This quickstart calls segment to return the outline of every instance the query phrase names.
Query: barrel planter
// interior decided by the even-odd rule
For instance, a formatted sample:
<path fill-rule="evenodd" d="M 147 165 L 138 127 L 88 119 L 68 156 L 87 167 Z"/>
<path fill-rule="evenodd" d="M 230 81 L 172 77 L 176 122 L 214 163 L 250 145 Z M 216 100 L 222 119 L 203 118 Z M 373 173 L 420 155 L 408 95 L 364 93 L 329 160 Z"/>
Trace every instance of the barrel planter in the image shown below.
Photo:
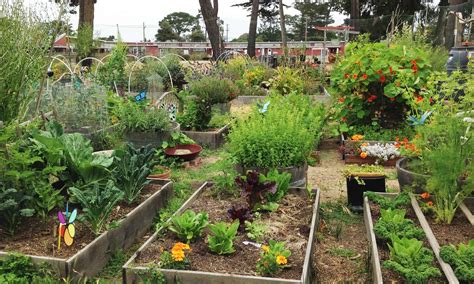
<path fill-rule="evenodd" d="M 304 165 L 291 167 L 279 168 L 277 169 L 279 173 L 281 173 L 286 172 L 291 174 L 292 178 L 290 182 L 290 186 L 296 187 L 305 186 L 307 183 L 307 174 L 308 166 L 306 161 Z M 237 172 L 243 175 L 247 172 L 250 171 L 256 170 L 265 175 L 269 172 L 269 169 L 265 169 L 253 167 L 246 167 L 239 164 L 236 167 Z"/>
<path fill-rule="evenodd" d="M 125 133 L 125 137 L 128 142 L 134 145 L 135 148 L 144 147 L 150 145 L 154 148 L 160 148 L 163 142 L 167 141 L 171 139 L 171 135 L 172 133 L 180 130 L 180 124 L 173 122 L 171 129 L 167 131 L 145 132 L 134 132 L 132 131 Z"/>
<path fill-rule="evenodd" d="M 229 123 L 223 127 L 217 130 L 199 132 L 201 131 L 181 131 L 186 135 L 193 140 L 198 144 L 209 149 L 214 150 L 220 148 L 225 142 L 225 137 L 229 131 Z"/>
<path fill-rule="evenodd" d="M 63 258 L 44 256 L 26 255 L 36 263 L 47 263 L 51 265 L 52 269 L 59 273 L 61 277 L 75 279 L 75 278 L 94 277 L 108 262 L 110 258 L 110 253 L 119 250 L 128 250 L 135 242 L 135 241 L 145 235 L 149 228 L 153 224 L 153 220 L 158 212 L 174 194 L 173 186 L 171 181 L 152 181 L 153 184 L 162 185 L 161 189 L 154 193 L 119 221 L 117 227 L 109 230 L 96 237 L 93 241 L 69 258 Z M 5 257 L 12 252 L 0 251 L 0 258 Z"/>
<path fill-rule="evenodd" d="M 247 274 L 211 272 L 192 270 L 158 269 L 163 275 L 167 283 L 213 283 L 246 284 L 269 283 L 273 284 L 294 283 L 313 283 L 312 258 L 315 243 L 314 240 L 319 224 L 319 211 L 320 193 L 316 189 L 313 203 L 309 207 L 311 214 L 308 218 L 308 236 L 307 241 L 300 255 L 303 257 L 302 267 L 296 268 L 302 272 L 294 279 L 262 277 Z M 162 236 L 166 235 L 165 227 L 161 227 L 154 235 L 150 237 L 126 263 L 123 267 L 123 283 L 140 283 L 146 275 L 150 273 L 149 267 L 145 264 L 140 264 L 138 261 L 154 243 L 159 241 Z M 209 183 L 204 183 L 172 216 L 180 215 L 199 201 L 200 197 L 204 192 L 213 186 Z M 306 198 L 307 191 L 303 188 L 291 188 L 289 193 Z M 193 247 L 193 243 L 191 243 L 191 248 Z M 234 268 L 239 269 L 240 267 Z"/>
<path fill-rule="evenodd" d="M 416 173 L 407 169 L 407 166 L 411 159 L 406 157 L 401 159 L 397 161 L 396 165 L 397 173 L 397 178 L 401 189 L 410 189 L 414 190 L 414 193 L 420 194 L 426 191 L 425 189 L 427 181 L 430 177 L 427 175 Z"/>
<path fill-rule="evenodd" d="M 389 283 L 390 279 L 383 279 L 381 258 L 380 257 L 378 243 L 374 231 L 374 224 L 372 218 L 372 213 L 370 207 L 368 198 L 364 196 L 364 221 L 366 229 L 367 237 L 369 244 L 369 253 L 372 275 L 372 282 L 377 284 L 382 283 Z M 441 269 L 442 274 L 444 274 L 449 283 L 459 283 L 451 267 L 440 259 L 439 255 L 439 245 L 437 250 L 433 245 L 435 240 L 434 235 L 429 233 L 425 228 L 427 224 L 423 216 L 421 219 L 422 212 L 418 205 L 415 197 L 411 195 L 411 206 L 415 213 L 418 222 L 425 232 L 427 241 L 433 251 Z M 392 199 L 396 197 L 398 193 L 377 193 L 383 196 Z"/>
<path fill-rule="evenodd" d="M 386 192 L 386 179 L 385 175 L 372 175 L 369 174 L 365 175 L 350 176 L 346 177 L 347 195 L 348 204 L 354 212 L 355 211 L 362 212 L 363 208 L 364 193 L 368 191 L 379 192 Z"/>

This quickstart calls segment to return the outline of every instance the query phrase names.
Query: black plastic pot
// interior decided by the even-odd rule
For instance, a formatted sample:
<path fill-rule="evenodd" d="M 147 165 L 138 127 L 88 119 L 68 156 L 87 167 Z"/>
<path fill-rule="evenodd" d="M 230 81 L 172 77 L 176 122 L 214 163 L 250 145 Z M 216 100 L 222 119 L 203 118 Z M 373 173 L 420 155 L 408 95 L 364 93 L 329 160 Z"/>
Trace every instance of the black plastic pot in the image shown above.
<path fill-rule="evenodd" d="M 379 192 L 386 192 L 385 176 L 367 177 L 357 177 L 351 176 L 346 178 L 347 188 L 348 205 L 350 206 L 353 211 L 362 212 L 363 210 L 363 198 L 364 192 L 368 191 Z"/>
<path fill-rule="evenodd" d="M 425 189 L 427 181 L 429 177 L 428 175 L 421 174 L 413 172 L 407 169 L 407 165 L 410 161 L 409 157 L 398 160 L 396 164 L 397 173 L 397 177 L 399 184 L 401 190 L 411 189 L 414 193 L 420 194 L 426 191 Z"/>

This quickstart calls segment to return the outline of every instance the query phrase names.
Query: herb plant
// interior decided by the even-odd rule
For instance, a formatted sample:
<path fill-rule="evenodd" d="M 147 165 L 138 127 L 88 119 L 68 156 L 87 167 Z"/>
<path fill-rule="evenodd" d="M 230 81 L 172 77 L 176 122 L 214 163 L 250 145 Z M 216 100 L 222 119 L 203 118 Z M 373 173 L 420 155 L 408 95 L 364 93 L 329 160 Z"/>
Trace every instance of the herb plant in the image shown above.
<path fill-rule="evenodd" d="M 170 122 L 169 115 L 165 110 L 148 105 L 148 101 L 138 103 L 128 100 L 124 100 L 115 107 L 113 113 L 118 118 L 120 131 L 121 130 L 126 133 L 141 132 L 145 132 L 149 133 L 160 132 L 169 130 L 171 126 Z"/>
<path fill-rule="evenodd" d="M 183 241 L 188 243 L 194 240 L 202 235 L 203 229 L 208 226 L 208 213 L 196 213 L 191 210 L 187 210 L 179 216 L 174 216 L 171 218 L 171 222 L 169 226 L 169 230 L 175 233 L 179 239 Z"/>
<path fill-rule="evenodd" d="M 395 237 L 391 246 L 389 243 L 390 255 L 390 259 L 384 262 L 383 267 L 393 270 L 399 273 L 410 283 L 425 283 L 432 277 L 440 276 L 441 274 L 438 268 L 432 266 L 433 258 L 433 253 L 428 249 L 423 247 L 423 242 L 416 239 L 412 239 L 404 238 L 400 239 Z"/>
<path fill-rule="evenodd" d="M 262 252 L 258 261 L 257 260 L 256 269 L 257 273 L 262 276 L 273 276 L 282 270 L 286 267 L 288 263 L 288 259 L 291 255 L 291 251 L 285 248 L 285 242 L 277 242 L 273 240 L 270 240 L 268 246 L 264 245 L 262 247 L 263 252 Z"/>
<path fill-rule="evenodd" d="M 474 240 L 470 240 L 468 244 L 459 244 L 458 249 L 453 245 L 445 246 L 441 247 L 440 251 L 440 255 L 443 260 L 449 264 L 454 268 L 454 272 L 456 276 L 459 280 L 463 282 L 470 283 L 474 282 Z"/>
<path fill-rule="evenodd" d="M 108 181 L 105 187 L 98 183 L 91 184 L 86 187 L 78 188 L 72 187 L 68 189 L 70 193 L 80 204 L 83 210 L 84 218 L 89 224 L 94 234 L 97 235 L 101 233 L 109 217 L 116 205 L 123 197 L 123 192 L 118 189 L 114 184 L 113 181 Z"/>
<path fill-rule="evenodd" d="M 414 225 L 413 221 L 405 218 L 406 211 L 403 209 L 386 209 L 388 210 L 381 209 L 381 218 L 377 222 L 374 227 L 374 231 L 376 236 L 381 239 L 387 240 L 391 240 L 395 237 L 402 238 L 409 238 L 422 239 L 425 235 L 423 230 L 419 228 Z"/>
<path fill-rule="evenodd" d="M 210 224 L 208 227 L 211 233 L 208 237 L 208 242 L 210 250 L 220 255 L 233 253 L 235 250 L 233 246 L 233 241 L 237 233 L 239 227 L 239 223 L 240 222 L 236 221 L 231 224 L 228 224 L 224 222 L 219 222 L 215 224 Z"/>
<path fill-rule="evenodd" d="M 266 201 L 265 196 L 267 193 L 274 194 L 276 193 L 277 187 L 276 182 L 265 181 L 265 177 L 257 171 L 248 171 L 245 176 L 240 176 L 236 177 L 235 181 L 237 185 L 241 188 L 241 196 L 246 198 L 249 208 L 253 209 L 257 203 L 263 203 Z"/>

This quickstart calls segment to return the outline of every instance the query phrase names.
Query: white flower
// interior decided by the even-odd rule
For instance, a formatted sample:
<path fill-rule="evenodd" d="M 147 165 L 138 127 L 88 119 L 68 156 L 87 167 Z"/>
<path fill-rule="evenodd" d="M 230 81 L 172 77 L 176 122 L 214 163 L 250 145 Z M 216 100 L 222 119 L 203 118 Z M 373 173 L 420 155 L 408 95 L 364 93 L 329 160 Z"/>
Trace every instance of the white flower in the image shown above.
<path fill-rule="evenodd" d="M 386 143 L 384 144 L 380 143 L 376 143 L 374 144 L 370 144 L 366 146 L 361 146 L 361 150 L 367 154 L 367 156 L 371 157 L 376 158 L 376 161 L 377 165 L 380 161 L 386 161 L 400 157 L 400 153 L 393 143 Z"/>

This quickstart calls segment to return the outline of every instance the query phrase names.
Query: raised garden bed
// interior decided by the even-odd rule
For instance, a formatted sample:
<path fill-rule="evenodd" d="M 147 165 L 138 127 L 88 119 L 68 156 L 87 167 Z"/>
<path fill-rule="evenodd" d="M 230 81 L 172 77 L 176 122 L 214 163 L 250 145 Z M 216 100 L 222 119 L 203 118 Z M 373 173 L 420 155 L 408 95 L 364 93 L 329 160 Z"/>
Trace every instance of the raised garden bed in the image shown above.
<path fill-rule="evenodd" d="M 439 262 L 447 278 L 450 283 L 459 283 L 459 281 L 454 274 L 452 267 L 441 259 L 440 254 L 440 247 L 451 244 L 456 246 L 460 243 L 464 243 L 467 244 L 470 240 L 474 239 L 474 228 L 463 210 L 457 210 L 455 217 L 450 225 L 435 222 L 433 216 L 423 214 L 418 201 L 416 198 L 412 198 L 412 204 L 422 227 Z M 472 202 L 471 198 L 468 202 Z"/>
<path fill-rule="evenodd" d="M 229 126 L 228 124 L 220 129 L 208 131 L 201 132 L 197 131 L 181 131 L 186 135 L 200 145 L 208 148 L 214 150 L 220 148 L 225 142 L 225 136 L 229 131 Z"/>
<path fill-rule="evenodd" d="M 362 140 L 356 141 L 346 138 L 345 134 L 341 134 L 341 138 L 340 142 L 341 146 L 341 156 L 342 160 L 344 160 L 346 164 L 360 164 L 358 165 L 367 164 L 375 164 L 376 160 L 374 157 L 370 157 L 362 158 L 360 156 L 353 154 L 347 154 L 342 150 L 348 149 L 352 149 L 356 148 L 360 145 L 365 143 L 369 144 L 382 143 L 396 143 L 396 141 L 382 141 Z M 380 163 L 380 165 L 390 167 L 394 167 L 399 159 L 402 157 L 393 159 Z"/>
<path fill-rule="evenodd" d="M 292 254 L 289 259 L 290 267 L 277 274 L 275 278 L 256 276 L 255 265 L 260 255 L 260 249 L 250 245 L 245 245 L 241 242 L 249 239 L 243 234 L 239 234 L 234 241 L 236 252 L 228 256 L 220 256 L 209 252 L 207 245 L 202 239 L 190 244 L 192 251 L 188 254 L 191 265 L 189 270 L 160 269 L 168 283 L 311 283 L 312 274 L 311 265 L 313 242 L 318 225 L 319 191 L 315 192 L 315 199 L 314 203 L 308 198 L 306 188 L 291 188 L 289 193 L 280 203 L 279 209 L 268 216 L 262 215 L 262 221 L 270 225 L 270 230 L 265 236 L 265 240 L 272 238 L 279 241 L 285 241 Z M 124 283 L 136 283 L 140 281 L 140 277 L 148 273 L 149 265 L 157 262 L 163 249 L 167 250 L 175 242 L 174 235 L 168 232 L 162 227 L 139 249 L 123 267 L 123 275 Z M 236 201 L 242 199 L 237 197 L 218 200 L 210 197 L 212 184 L 204 183 L 174 215 L 179 215 L 188 209 L 198 212 L 206 211 L 209 215 L 209 220 L 212 224 L 217 221 L 228 221 L 227 210 Z"/>
<path fill-rule="evenodd" d="M 361 158 L 360 156 L 350 155 L 346 154 L 344 160 L 346 165 L 347 164 L 358 164 L 356 165 L 370 164 L 368 165 L 376 164 L 376 159 L 372 157 Z M 380 165 L 388 167 L 394 167 L 399 159 L 399 158 L 395 159 L 391 159 L 385 162 L 379 163 Z"/>
<path fill-rule="evenodd" d="M 370 203 L 367 197 L 364 197 L 364 220 L 366 228 L 367 236 L 369 243 L 369 250 L 373 283 L 397 283 L 404 282 L 404 279 L 397 273 L 388 269 L 382 268 L 382 261 L 389 259 L 390 255 L 388 249 L 385 244 L 381 244 L 374 232 L 375 220 L 380 217 L 380 206 Z M 443 262 L 439 257 L 439 246 L 438 248 L 438 253 L 433 245 L 434 237 L 425 230 L 424 222 L 426 222 L 425 218 L 420 218 L 421 210 L 417 205 L 416 197 L 411 196 L 411 206 L 405 209 L 407 213 L 406 217 L 414 222 L 415 225 L 422 227 L 426 235 L 424 242 L 424 247 L 429 248 L 434 252 L 435 258 L 432 265 L 439 267 L 444 275 L 430 280 L 436 283 L 443 283 L 447 281 L 450 283 L 458 283 L 450 266 Z M 399 194 L 393 193 L 376 193 L 382 196 L 393 199 Z"/>
<path fill-rule="evenodd" d="M 93 277 L 106 265 L 110 257 L 110 253 L 119 250 L 125 250 L 131 247 L 137 239 L 143 236 L 149 229 L 158 210 L 163 207 L 174 192 L 172 182 L 168 181 L 152 181 L 141 193 L 141 203 L 129 206 L 124 203 L 117 207 L 111 215 L 110 219 L 117 222 L 117 226 L 96 237 L 84 224 L 78 221 L 75 223 L 76 229 L 76 236 L 71 247 L 62 244 L 59 252 L 57 252 L 57 238 L 56 231 L 57 217 L 51 216 L 50 221 L 42 223 L 32 219 L 28 224 L 24 224 L 17 234 L 12 238 L 0 240 L 0 257 L 4 257 L 13 252 L 19 252 L 31 257 L 34 262 L 45 262 L 51 264 L 52 268 L 63 277 Z"/>
<path fill-rule="evenodd" d="M 168 131 L 160 132 L 130 132 L 125 134 L 125 137 L 128 142 L 133 144 L 135 148 L 141 147 L 145 147 L 149 145 L 155 148 L 160 148 L 163 142 L 170 140 L 172 133 L 180 130 L 180 124 L 173 122 L 172 128 Z"/>
<path fill-rule="evenodd" d="M 471 224 L 472 225 L 474 225 L 474 197 L 470 197 L 465 199 L 463 204 L 460 205 L 460 210 L 462 210 L 462 211 Z"/>

